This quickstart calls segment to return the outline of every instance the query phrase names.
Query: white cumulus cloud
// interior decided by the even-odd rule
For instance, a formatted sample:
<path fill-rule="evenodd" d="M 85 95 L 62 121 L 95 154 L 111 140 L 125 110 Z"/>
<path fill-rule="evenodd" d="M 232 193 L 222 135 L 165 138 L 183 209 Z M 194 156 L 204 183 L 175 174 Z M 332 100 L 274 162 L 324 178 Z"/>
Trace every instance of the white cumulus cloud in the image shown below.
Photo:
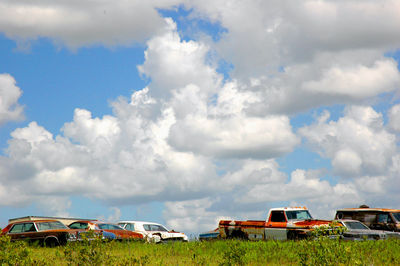
<path fill-rule="evenodd" d="M 4 206 L 22 206 L 34 202 L 42 203 L 48 200 L 52 212 L 66 214 L 70 206 L 69 197 L 77 195 L 105 202 L 113 206 L 144 203 L 155 201 L 165 203 L 164 217 L 171 228 L 193 232 L 214 229 L 219 218 L 264 219 L 268 208 L 280 204 L 307 205 L 316 216 L 327 218 L 327 210 L 366 203 L 386 204 L 398 202 L 400 158 L 396 135 L 399 131 L 399 104 L 392 106 L 386 117 L 368 105 L 384 93 L 390 96 L 398 92 L 400 77 L 397 63 L 386 55 L 400 46 L 399 2 L 395 1 L 256 1 L 184 1 L 184 7 L 190 8 L 188 17 L 183 16 L 181 20 L 199 18 L 219 25 L 224 29 L 218 39 L 204 38 L 204 33 L 192 41 L 181 37 L 177 24 L 171 18 L 163 19 L 156 8 L 170 8 L 181 1 L 115 1 L 111 4 L 104 1 L 46 1 L 6 1 L 0 3 L 0 30 L 9 38 L 19 41 L 45 37 L 73 49 L 100 44 L 105 46 L 128 45 L 139 42 L 145 44 L 144 61 L 138 68 L 138 72 L 150 80 L 146 87 L 133 93 L 129 99 L 120 98 L 112 103 L 112 114 L 93 118 L 91 111 L 77 108 L 72 121 L 65 121 L 60 134 L 52 133 L 35 121 L 13 131 L 4 156 L 0 156 L 0 204 Z M 278 160 L 302 145 L 302 137 L 309 149 L 329 161 L 333 169 L 297 169 L 284 173 Z M 0 79 L 0 123 L 22 119 L 22 108 L 17 102 L 22 93 L 11 75 L 1 74 Z M 326 111 L 312 123 L 297 130 L 292 127 L 291 115 L 329 105 L 346 104 L 344 114 L 334 121 Z M 233 64 L 231 73 L 219 73 L 218 64 L 219 58 Z M 120 208 L 115 208 L 111 220 L 120 216 Z"/>
<path fill-rule="evenodd" d="M 9 121 L 16 121 L 24 119 L 23 108 L 18 102 L 19 99 L 22 94 L 22 92 L 20 88 L 16 86 L 16 81 L 11 75 L 7 74 L 0 74 L 0 125 L 1 125 Z"/>
<path fill-rule="evenodd" d="M 4 32 L 8 37 L 18 41 L 34 40 L 40 37 L 44 37 L 52 39 L 56 43 L 67 46 L 73 49 L 83 46 L 90 46 L 97 44 L 108 46 L 123 45 L 131 45 L 135 43 L 142 42 L 154 35 L 166 24 L 157 11 L 156 8 L 167 8 L 173 6 L 175 1 L 116 1 L 110 2 L 101 0 L 89 1 L 72 1 L 64 0 L 55 2 L 46 0 L 34 1 L 13 1 L 7 0 L 0 3 L 0 31 Z"/>

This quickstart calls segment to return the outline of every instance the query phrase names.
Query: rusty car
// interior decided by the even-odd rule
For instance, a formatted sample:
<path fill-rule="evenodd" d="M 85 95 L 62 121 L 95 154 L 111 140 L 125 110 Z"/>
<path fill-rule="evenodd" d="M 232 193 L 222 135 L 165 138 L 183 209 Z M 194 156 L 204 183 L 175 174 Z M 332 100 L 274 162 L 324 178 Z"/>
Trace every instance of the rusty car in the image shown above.
<path fill-rule="evenodd" d="M 370 229 L 400 232 L 400 210 L 398 209 L 372 208 L 370 208 L 366 205 L 362 205 L 358 208 L 348 208 L 340 209 L 336 211 L 335 219 L 348 219 L 357 220 L 367 225 Z"/>
<path fill-rule="evenodd" d="M 270 209 L 266 220 L 249 220 L 245 221 L 225 220 L 219 221 L 219 237 L 223 239 L 230 238 L 236 238 L 252 240 L 266 240 L 270 239 L 279 240 L 291 240 L 307 238 L 316 227 L 325 226 L 329 226 L 332 222 L 329 220 L 314 220 L 306 207 L 283 207 L 281 208 L 274 208 Z"/>
<path fill-rule="evenodd" d="M 38 242 L 43 245 L 47 246 L 51 246 L 64 245 L 70 241 L 76 241 L 78 236 L 77 230 L 70 229 L 58 220 L 32 220 L 30 221 L 23 221 L 11 223 L 9 224 L 2 230 L 1 235 L 6 235 L 10 237 L 12 241 L 21 240 L 25 240 L 31 242 Z"/>
<path fill-rule="evenodd" d="M 138 239 L 143 239 L 144 235 L 141 233 L 129 231 L 122 228 L 116 224 L 98 221 L 90 220 L 86 221 L 78 221 L 71 223 L 68 227 L 72 229 L 76 229 L 81 231 L 84 230 L 88 231 L 90 230 L 96 232 L 106 232 L 111 233 L 115 235 L 115 239 L 120 240 Z M 105 234 L 106 236 L 109 234 Z"/>

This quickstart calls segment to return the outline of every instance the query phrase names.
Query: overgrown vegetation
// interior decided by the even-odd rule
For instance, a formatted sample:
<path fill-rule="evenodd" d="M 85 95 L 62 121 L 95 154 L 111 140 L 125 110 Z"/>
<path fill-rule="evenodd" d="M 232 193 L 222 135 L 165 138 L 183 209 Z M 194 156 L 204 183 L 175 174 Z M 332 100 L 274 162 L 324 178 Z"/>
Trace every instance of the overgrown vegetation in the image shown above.
<path fill-rule="evenodd" d="M 9 237 L 0 237 L 0 265 L 170 265 L 277 265 L 394 265 L 400 262 L 400 240 L 349 242 L 341 241 L 337 239 L 331 240 L 323 238 L 315 240 L 287 241 L 264 241 L 256 242 L 233 240 L 225 240 L 206 242 L 200 242 L 157 244 L 152 244 L 135 241 L 125 242 L 112 241 L 104 242 L 99 239 L 70 243 L 65 246 L 51 248 L 29 245 L 23 242 L 10 242 Z"/>

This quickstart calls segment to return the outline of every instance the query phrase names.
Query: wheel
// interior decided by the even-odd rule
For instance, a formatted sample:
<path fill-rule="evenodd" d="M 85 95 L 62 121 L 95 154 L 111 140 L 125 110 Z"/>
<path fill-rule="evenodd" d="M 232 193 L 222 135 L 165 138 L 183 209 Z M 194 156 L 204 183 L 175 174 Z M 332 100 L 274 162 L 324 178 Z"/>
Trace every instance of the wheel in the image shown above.
<path fill-rule="evenodd" d="M 234 232 L 233 230 L 230 236 L 230 238 L 238 239 L 242 239 L 243 240 L 248 239 L 247 235 L 242 231 L 238 230 L 234 230 Z"/>
<path fill-rule="evenodd" d="M 47 239 L 46 238 L 45 243 L 44 241 L 46 247 L 54 247 L 59 245 L 59 243 L 57 239 L 52 237 Z"/>

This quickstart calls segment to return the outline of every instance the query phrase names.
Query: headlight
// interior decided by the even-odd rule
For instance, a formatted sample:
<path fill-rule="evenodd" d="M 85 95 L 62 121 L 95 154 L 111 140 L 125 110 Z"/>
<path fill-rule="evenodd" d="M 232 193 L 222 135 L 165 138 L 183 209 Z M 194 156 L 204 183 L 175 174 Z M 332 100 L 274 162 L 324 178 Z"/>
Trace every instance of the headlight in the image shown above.
<path fill-rule="evenodd" d="M 68 233 L 68 238 L 71 240 L 76 240 L 77 238 L 76 234 L 72 233 Z"/>

